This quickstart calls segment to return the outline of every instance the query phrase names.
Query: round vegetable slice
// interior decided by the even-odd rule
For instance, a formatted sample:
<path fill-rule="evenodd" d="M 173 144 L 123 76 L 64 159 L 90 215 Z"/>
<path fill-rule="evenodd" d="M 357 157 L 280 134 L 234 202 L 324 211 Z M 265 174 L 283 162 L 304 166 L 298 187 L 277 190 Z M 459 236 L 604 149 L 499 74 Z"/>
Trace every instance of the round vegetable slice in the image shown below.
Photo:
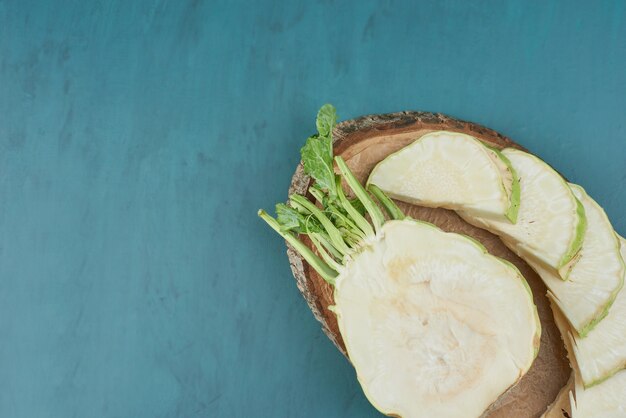
<path fill-rule="evenodd" d="M 499 219 L 508 222 L 516 222 L 519 200 L 519 189 L 516 175 L 508 160 L 499 151 L 486 147 L 478 140 L 468 135 L 454 132 L 440 131 L 424 135 L 411 144 L 386 158 L 375 167 L 369 178 L 368 183 L 377 185 L 387 194 L 399 200 L 429 207 L 443 207 L 456 210 L 463 209 L 477 216 Z"/>
<path fill-rule="evenodd" d="M 555 273 L 532 261 L 527 260 L 547 285 L 553 299 L 570 324 L 577 332 L 580 337 L 585 337 L 606 315 L 623 285 L 625 268 L 620 251 L 620 243 L 608 218 L 603 209 L 590 197 L 586 193 L 582 187 L 570 184 L 571 189 L 584 207 L 588 224 L 584 242 L 579 255 L 579 260 L 573 265 L 567 281 L 561 280 Z M 626 332 L 626 320 L 622 331 Z M 623 354 L 626 361 L 626 347 Z"/>
<path fill-rule="evenodd" d="M 470 212 L 458 212 L 468 222 L 488 230 L 500 236 L 505 244 L 523 258 L 533 260 L 558 273 L 561 278 L 566 279 L 577 259 L 577 255 L 582 245 L 586 229 L 586 221 L 585 210 L 562 177 L 547 164 L 537 157 L 517 149 L 507 148 L 502 152 L 510 161 L 519 176 L 521 193 L 517 224 L 473 216 Z"/>
<path fill-rule="evenodd" d="M 472 240 L 457 234 L 446 233 L 431 225 L 411 220 L 386 222 L 377 238 L 355 255 L 336 279 L 335 298 L 339 328 L 360 382 L 369 400 L 382 412 L 405 417 L 478 417 L 528 370 L 538 351 L 540 324 L 528 285 L 517 269 L 486 252 L 484 248 Z"/>

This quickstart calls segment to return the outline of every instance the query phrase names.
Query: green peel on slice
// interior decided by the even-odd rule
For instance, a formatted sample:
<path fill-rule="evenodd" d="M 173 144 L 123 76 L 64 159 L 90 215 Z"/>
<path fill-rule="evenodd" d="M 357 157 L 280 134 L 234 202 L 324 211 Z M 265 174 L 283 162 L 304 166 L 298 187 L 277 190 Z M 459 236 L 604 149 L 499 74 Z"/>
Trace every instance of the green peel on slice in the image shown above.
<path fill-rule="evenodd" d="M 497 150 L 487 147 L 474 137 L 456 132 L 438 131 L 427 134 L 395 153 L 388 156 L 375 167 L 368 180 L 368 184 L 375 184 L 388 195 L 402 201 L 428 207 L 443 207 L 455 210 L 465 210 L 477 216 L 496 219 L 511 223 L 516 221 L 519 204 L 519 188 L 517 176 L 508 159 Z"/>
<path fill-rule="evenodd" d="M 336 279 L 334 298 L 339 328 L 350 358 L 366 396 L 377 409 L 386 414 L 405 417 L 478 417 L 528 371 L 536 355 L 540 337 L 540 322 L 525 280 L 517 269 L 486 252 L 484 247 L 461 235 L 444 232 L 429 224 L 408 219 L 388 221 L 374 240 L 354 255 Z"/>
<path fill-rule="evenodd" d="M 579 186 L 570 184 L 571 189 L 584 207 L 588 224 L 586 236 L 577 261 L 573 266 L 566 281 L 561 280 L 554 272 L 531 260 L 527 260 L 530 266 L 537 272 L 549 289 L 552 298 L 568 321 L 580 337 L 585 337 L 607 314 L 623 286 L 625 269 L 620 250 L 620 242 L 604 210 Z M 624 330 L 626 333 L 626 320 Z"/>
<path fill-rule="evenodd" d="M 578 254 L 584 240 L 587 222 L 584 208 L 561 176 L 547 164 L 537 157 L 517 149 L 507 148 L 501 152 L 509 160 L 519 176 L 520 194 L 520 205 L 516 224 L 476 216 L 466 210 L 457 212 L 468 222 L 497 234 L 510 249 L 526 260 L 530 259 L 557 273 L 562 279 L 566 279 L 578 258 Z"/>
<path fill-rule="evenodd" d="M 579 368 L 581 382 L 587 389 L 608 379 L 613 375 L 626 367 L 626 292 L 622 290 L 617 295 L 605 318 L 600 321 L 584 338 L 572 333 L 571 337 L 573 342 L 572 351 Z M 621 238 L 621 255 L 626 258 L 626 242 Z M 551 297 L 555 304 L 555 298 Z"/>
<path fill-rule="evenodd" d="M 552 307 L 556 324 L 560 331 L 565 344 L 574 375 L 574 391 L 569 391 L 571 418 L 623 418 L 626 414 L 626 370 L 620 370 L 601 381 L 596 382 L 593 386 L 585 385 L 582 376 L 581 366 L 576 346 L 578 342 L 570 330 L 566 320 L 554 303 Z"/>

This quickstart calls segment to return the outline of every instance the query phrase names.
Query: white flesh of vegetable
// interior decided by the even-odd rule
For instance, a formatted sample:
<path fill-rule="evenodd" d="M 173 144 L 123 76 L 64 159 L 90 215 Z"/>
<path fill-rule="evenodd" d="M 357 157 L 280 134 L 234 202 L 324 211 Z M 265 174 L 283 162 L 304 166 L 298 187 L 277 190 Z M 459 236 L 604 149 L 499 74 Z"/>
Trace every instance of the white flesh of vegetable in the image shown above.
<path fill-rule="evenodd" d="M 565 278 L 568 272 L 562 269 L 566 267 L 570 268 L 584 237 L 586 221 L 584 210 L 563 178 L 547 164 L 537 157 L 519 150 L 508 148 L 501 152 L 510 160 L 520 179 L 520 203 L 517 224 L 476 217 L 467 212 L 458 212 L 469 223 L 488 230 L 500 236 L 509 248 L 525 259 L 531 258 L 547 267 L 559 272 L 560 277 Z"/>
<path fill-rule="evenodd" d="M 584 206 L 588 224 L 584 242 L 579 255 L 579 260 L 572 268 L 567 281 L 564 281 L 553 272 L 530 260 L 527 261 L 541 277 L 549 289 L 553 299 L 569 322 L 579 335 L 583 337 L 597 325 L 604 317 L 622 288 L 624 279 L 624 265 L 620 251 L 620 243 L 609 220 L 604 211 L 580 186 L 570 185 L 574 193 Z M 599 328 L 606 330 L 610 329 L 610 322 Z M 626 362 L 626 347 L 623 347 L 623 357 Z M 621 331 L 626 333 L 626 320 Z M 585 381 L 590 383 L 589 376 L 585 376 Z M 600 335 L 604 332 L 596 333 L 592 331 L 593 335 Z M 591 337 L 583 342 L 595 340 Z M 598 379 L 597 374 L 593 380 Z"/>
<path fill-rule="evenodd" d="M 509 168 L 497 153 L 484 146 L 480 141 L 468 135 L 452 132 L 440 131 L 427 134 L 399 151 L 387 157 L 375 167 L 369 178 L 368 183 L 375 184 L 389 195 L 399 200 L 429 207 L 443 207 L 456 210 L 461 209 L 467 210 L 477 216 L 492 217 L 506 221 L 506 216 L 514 216 L 512 205 L 517 205 L 517 196 L 514 203 L 511 198 L 513 177 Z"/>
<path fill-rule="evenodd" d="M 407 418 L 420 417 L 478 417 L 502 394 L 525 374 L 536 356 L 540 334 L 540 324 L 528 285 L 517 269 L 502 260 L 488 254 L 481 245 L 466 237 L 442 231 L 432 225 L 412 220 L 387 222 L 375 241 L 364 247 L 346 266 L 336 279 L 335 308 L 340 330 L 360 382 L 369 400 L 382 412 Z"/>
<path fill-rule="evenodd" d="M 626 370 L 621 370 L 605 380 L 590 387 L 586 388 L 581 377 L 580 366 L 577 360 L 575 344 L 577 344 L 569 328 L 566 319 L 554 304 L 553 306 L 555 321 L 562 335 L 574 373 L 574 393 L 570 393 L 570 405 L 572 413 L 572 418 L 622 418 L 626 416 Z M 625 337 L 622 333 L 622 342 Z"/>
<path fill-rule="evenodd" d="M 626 371 L 620 371 L 609 379 L 586 390 L 577 378 L 575 388 L 575 396 L 570 396 L 572 411 L 572 418 L 624 418 L 626 415 Z"/>
<path fill-rule="evenodd" d="M 576 335 L 572 335 L 574 344 L 572 350 L 579 368 L 581 379 L 586 388 L 592 386 L 608 378 L 620 370 L 626 368 L 626 293 L 622 290 L 618 294 L 608 313 L 584 339 Z M 622 238 L 621 254 L 626 258 L 626 245 Z"/>

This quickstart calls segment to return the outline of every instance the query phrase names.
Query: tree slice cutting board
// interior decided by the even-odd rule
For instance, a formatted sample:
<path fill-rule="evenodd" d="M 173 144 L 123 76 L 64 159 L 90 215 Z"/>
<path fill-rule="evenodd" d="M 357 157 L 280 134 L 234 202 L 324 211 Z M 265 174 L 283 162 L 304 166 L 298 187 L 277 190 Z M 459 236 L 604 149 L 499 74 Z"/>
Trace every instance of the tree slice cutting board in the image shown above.
<path fill-rule="evenodd" d="M 530 370 L 518 384 L 499 398 L 483 416 L 493 418 L 510 418 L 539 417 L 554 400 L 560 390 L 566 383 L 570 374 L 570 370 L 561 338 L 552 316 L 545 286 L 535 272 L 517 256 L 507 249 L 495 235 L 470 225 L 450 210 L 428 208 L 397 202 L 401 209 L 409 216 L 435 224 L 444 230 L 468 235 L 483 243 L 490 253 L 508 260 L 517 266 L 527 280 L 532 290 L 542 326 L 541 346 L 538 356 Z M 422 112 L 401 112 L 388 114 L 366 116 L 342 122 L 337 125 L 334 132 L 334 143 L 335 155 L 341 155 L 359 180 L 364 183 L 374 166 L 385 157 L 407 145 L 428 132 L 442 130 L 466 133 L 488 144 L 501 149 L 507 147 L 523 148 L 508 138 L 492 130 L 473 123 L 457 120 L 444 115 Z M 345 346 L 339 331 L 335 315 L 327 307 L 333 304 L 333 289 L 290 247 L 287 252 L 297 285 L 326 334 L 342 353 L 346 355 Z M 289 193 L 305 194 L 311 182 L 300 163 L 293 177 Z"/>

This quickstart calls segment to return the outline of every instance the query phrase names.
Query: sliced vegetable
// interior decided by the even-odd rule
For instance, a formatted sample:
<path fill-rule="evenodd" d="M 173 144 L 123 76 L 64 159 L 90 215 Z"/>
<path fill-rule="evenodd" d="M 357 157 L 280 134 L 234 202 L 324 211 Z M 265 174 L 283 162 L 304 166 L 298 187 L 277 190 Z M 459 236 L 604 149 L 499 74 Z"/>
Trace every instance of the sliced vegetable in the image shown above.
<path fill-rule="evenodd" d="M 524 259 L 531 259 L 558 273 L 559 277 L 566 278 L 578 259 L 577 255 L 582 245 L 586 229 L 586 221 L 585 210 L 561 176 L 548 165 L 537 157 L 519 150 L 508 148 L 501 152 L 508 158 L 520 177 L 520 205 L 517 223 L 513 225 L 509 222 L 477 217 L 468 212 L 458 212 L 467 222 L 486 229 L 500 236 L 505 244 Z"/>
<path fill-rule="evenodd" d="M 499 151 L 488 148 L 478 140 L 468 135 L 454 132 L 439 131 L 424 135 L 411 144 L 381 161 L 373 170 L 367 183 L 376 185 L 388 195 L 403 201 L 429 207 L 443 207 L 455 210 L 464 209 L 476 216 L 493 218 L 515 223 L 519 204 L 519 190 L 518 179 L 509 161 Z"/>
<path fill-rule="evenodd" d="M 346 266 L 345 270 L 337 278 L 334 296 L 339 327 L 352 363 L 357 371 L 358 378 L 369 400 L 382 412 L 405 417 L 478 417 L 504 392 L 513 385 L 527 372 L 537 352 L 540 333 L 540 324 L 525 281 L 516 269 L 489 254 L 472 240 L 456 234 L 446 233 L 431 225 L 411 220 L 385 222 L 379 236 Z"/>
<path fill-rule="evenodd" d="M 278 221 L 260 210 L 259 215 L 294 247 L 326 281 L 334 286 L 334 310 L 348 354 L 367 397 L 381 412 L 403 417 L 478 417 L 528 371 L 538 351 L 540 336 L 540 323 L 528 284 L 514 266 L 487 253 L 486 249 L 468 237 L 443 231 L 432 225 L 407 218 L 386 194 L 373 184 L 369 188 L 375 200 L 356 179 L 341 157 L 334 159 L 344 179 L 356 196 L 359 204 L 347 200 L 332 168 L 327 166 L 333 159 L 326 145 L 332 142 L 332 125 L 336 119 L 334 109 L 325 108 L 318 116 L 318 135 L 309 139 L 302 153 L 305 170 L 317 181 L 310 191 L 321 207 L 298 195 L 290 195 L 290 205 L 278 205 Z M 308 235 L 319 256 L 300 241 L 296 234 Z M 374 227 L 370 225 L 357 208 L 364 207 Z M 381 204 L 393 220 L 386 220 L 377 202 Z M 329 128 L 324 121 L 332 121 Z"/>
<path fill-rule="evenodd" d="M 618 294 L 608 313 L 604 319 L 598 323 L 594 329 L 590 331 L 586 337 L 582 338 L 574 333 L 571 337 L 574 343 L 572 350 L 580 371 L 580 379 L 585 387 L 589 388 L 605 380 L 626 367 L 626 292 L 622 290 Z M 621 255 L 626 258 L 626 242 L 621 238 Z M 556 300 L 552 298 L 556 305 Z"/>
<path fill-rule="evenodd" d="M 576 345 L 578 344 L 569 328 L 566 320 L 555 304 L 553 307 L 555 321 L 562 335 L 574 373 L 574 394 L 570 393 L 570 405 L 573 418 L 621 418 L 626 416 L 626 370 L 619 371 L 612 376 L 590 387 L 586 386 L 583 381 L 578 356 L 576 352 Z"/>
<path fill-rule="evenodd" d="M 584 388 L 580 380 L 576 380 L 575 392 L 575 396 L 571 397 L 572 418 L 622 418 L 626 416 L 626 371 L 621 371 L 606 381 L 588 389 Z"/>
<path fill-rule="evenodd" d="M 554 272 L 531 260 L 527 260 L 547 285 L 553 299 L 570 324 L 580 337 L 585 337 L 606 315 L 623 285 L 625 268 L 620 251 L 620 243 L 609 220 L 604 211 L 580 186 L 570 184 L 571 188 L 577 198 L 584 206 L 588 224 L 584 242 L 579 255 L 579 259 L 572 268 L 567 281 L 561 280 Z M 622 331 L 626 332 L 626 320 Z M 626 361 L 626 346 L 623 353 Z"/>

